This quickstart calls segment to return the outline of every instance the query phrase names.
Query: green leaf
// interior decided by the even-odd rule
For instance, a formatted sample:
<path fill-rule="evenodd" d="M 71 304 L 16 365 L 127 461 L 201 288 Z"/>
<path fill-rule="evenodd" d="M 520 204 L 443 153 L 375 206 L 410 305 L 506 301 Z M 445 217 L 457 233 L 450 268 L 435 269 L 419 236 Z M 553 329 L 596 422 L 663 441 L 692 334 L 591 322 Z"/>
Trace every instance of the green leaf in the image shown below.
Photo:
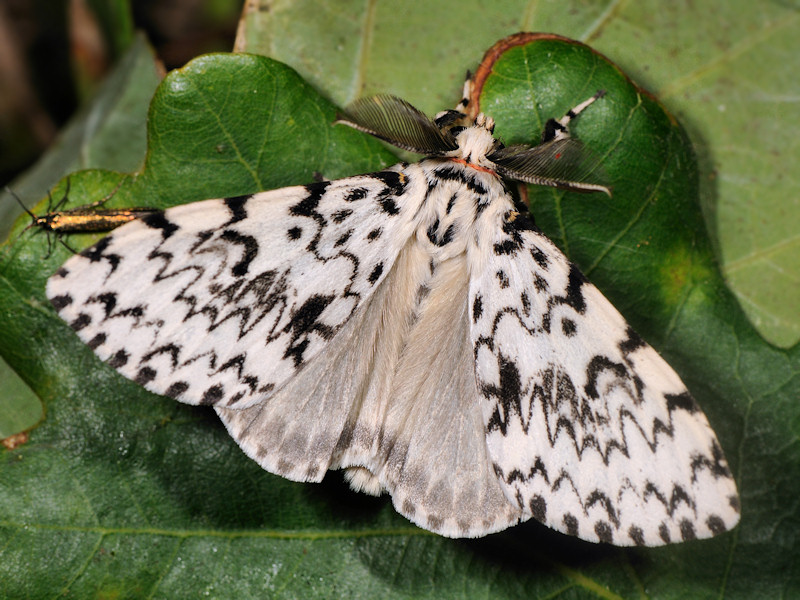
<path fill-rule="evenodd" d="M 146 147 L 145 137 L 147 109 L 151 97 L 161 78 L 156 66 L 152 52 L 143 37 L 138 36 L 95 95 L 91 103 L 80 110 L 60 134 L 58 143 L 31 169 L 11 184 L 14 194 L 28 206 L 43 196 L 64 175 L 80 168 L 100 167 L 125 171 L 137 169 L 141 165 Z M 0 438 L 33 427 L 43 413 L 40 401 L 24 389 L 24 384 L 3 364 L 3 390 L 16 392 L 0 394 Z M 0 239 L 8 234 L 14 217 L 23 212 L 9 190 L 0 191 Z M 125 14 L 118 2 L 112 12 Z"/>
<path fill-rule="evenodd" d="M 354 598 L 555 597 L 749 597 L 797 594 L 796 512 L 798 453 L 798 353 L 773 350 L 755 334 L 718 276 L 696 203 L 697 181 L 691 148 L 683 131 L 653 99 L 637 89 L 614 67 L 585 47 L 557 40 L 538 40 L 503 52 L 482 88 L 481 107 L 498 120 L 497 133 L 509 141 L 533 141 L 543 120 L 561 114 L 602 87 L 610 93 L 580 116 L 572 131 L 601 157 L 614 190 L 614 199 L 530 189 L 537 222 L 576 261 L 682 375 L 713 423 L 738 479 L 744 504 L 741 527 L 716 539 L 657 549 L 625 550 L 580 542 L 530 522 L 481 540 L 448 540 L 414 528 L 393 510 L 387 498 L 375 499 L 350 492 L 335 473 L 319 485 L 292 483 L 266 473 L 239 450 L 211 411 L 153 396 L 100 363 L 55 315 L 43 295 L 45 280 L 70 253 L 60 246 L 46 262 L 47 242 L 43 234 L 28 231 L 0 255 L 0 307 L 13 317 L 0 338 L 0 351 L 46 401 L 47 417 L 25 446 L 0 454 L 0 592 L 9 597 L 89 596 L 142 597 L 350 597 Z M 163 81 L 150 108 L 148 156 L 143 173 L 127 179 L 109 204 L 159 206 L 307 181 L 315 170 L 330 178 L 379 168 L 392 158 L 380 144 L 344 127 L 330 127 L 335 110 L 287 67 L 259 57 L 218 55 L 200 58 Z M 120 175 L 92 171 L 72 176 L 70 199 L 76 205 L 105 196 L 120 181 Z M 94 238 L 70 235 L 69 244 L 82 248 Z"/>
<path fill-rule="evenodd" d="M 800 24 L 800 5 L 792 0 L 762 3 L 704 0 L 699 3 L 676 3 L 666 6 L 652 2 L 629 2 L 620 18 L 610 20 L 597 47 L 618 58 L 624 68 L 672 108 L 689 131 L 701 160 L 701 200 L 726 281 L 758 331 L 771 343 L 788 349 L 800 340 L 800 238 L 797 225 L 800 221 L 800 180 L 796 175 L 800 152 L 796 100 L 800 87 L 797 77 L 800 38 L 796 33 Z M 655 35 L 641 35 L 642 31 L 659 32 Z"/>

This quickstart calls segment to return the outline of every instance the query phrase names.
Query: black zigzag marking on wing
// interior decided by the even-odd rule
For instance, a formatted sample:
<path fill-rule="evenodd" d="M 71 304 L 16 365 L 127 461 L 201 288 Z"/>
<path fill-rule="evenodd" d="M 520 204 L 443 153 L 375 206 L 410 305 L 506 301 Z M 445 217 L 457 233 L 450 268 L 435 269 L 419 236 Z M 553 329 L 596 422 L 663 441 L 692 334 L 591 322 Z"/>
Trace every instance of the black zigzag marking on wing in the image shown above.
<path fill-rule="evenodd" d="M 231 197 L 223 199 L 223 202 L 231 213 L 231 219 L 224 225 L 226 227 L 245 220 L 248 218 L 246 207 L 247 202 L 252 198 L 252 195 L 240 195 L 242 196 Z"/>
<path fill-rule="evenodd" d="M 630 456 L 625 423 L 632 425 L 653 453 L 657 450 L 659 434 L 663 434 L 673 439 L 676 430 L 673 415 L 678 410 L 693 414 L 697 406 L 688 394 L 670 395 L 666 397 L 668 419 L 666 423 L 655 416 L 649 431 L 639 422 L 635 414 L 624 407 L 620 407 L 617 416 L 619 424 L 617 439 L 600 442 L 592 432 L 598 425 L 592 406 L 578 392 L 570 377 L 553 365 L 539 371 L 539 381 L 534 383 L 532 388 L 524 386 L 514 360 L 497 352 L 498 369 L 500 376 L 499 385 L 482 384 L 480 390 L 483 396 L 495 402 L 495 409 L 486 424 L 487 432 L 498 431 L 505 437 L 511 419 L 518 420 L 523 430 L 527 435 L 530 424 L 535 417 L 533 412 L 538 403 L 541 409 L 549 443 L 553 448 L 562 432 L 569 437 L 577 456 L 581 457 L 585 451 L 592 449 L 598 453 L 605 464 L 609 464 L 611 453 L 616 450 L 626 457 Z M 721 449 L 712 450 L 712 458 L 698 453 L 693 464 L 699 469 L 708 469 L 716 476 L 729 476 L 729 472 L 723 461 Z M 644 399 L 631 393 L 631 397 L 635 404 L 640 404 Z M 582 442 L 578 441 L 576 424 L 581 425 Z M 561 414 L 560 409 L 564 404 L 571 408 L 568 414 Z M 558 415 L 553 428 L 550 415 Z M 529 411 L 523 411 L 523 405 L 529 400 Z"/>
<path fill-rule="evenodd" d="M 675 431 L 673 412 L 679 409 L 691 414 L 699 410 L 688 392 L 664 398 L 669 417 L 666 423 L 654 417 L 648 432 L 629 409 L 621 407 L 616 416 L 620 422 L 618 439 L 600 442 L 592 432 L 595 416 L 587 399 L 600 399 L 597 383 L 601 376 L 609 373 L 628 390 L 633 405 L 644 403 L 645 385 L 634 368 L 630 355 L 647 344 L 629 327 L 624 338 L 617 345 L 623 356 L 623 362 L 617 362 L 604 355 L 593 356 L 586 367 L 585 397 L 576 390 L 571 378 L 553 365 L 539 371 L 539 381 L 530 389 L 525 389 L 513 361 L 496 350 L 495 338 L 500 323 L 506 316 L 515 320 L 515 325 L 532 337 L 549 334 L 552 310 L 566 304 L 580 315 L 586 312 L 586 300 L 583 291 L 587 281 L 577 268 L 570 264 L 565 293 L 548 297 L 541 326 L 529 325 L 516 306 L 506 307 L 495 312 L 489 335 L 480 336 L 475 340 L 474 351 L 476 359 L 484 346 L 496 355 L 500 382 L 498 386 L 484 384 L 480 389 L 485 398 L 496 401 L 496 408 L 487 422 L 487 431 L 498 431 L 505 436 L 510 419 L 518 419 L 526 434 L 537 402 L 541 402 L 550 444 L 554 445 L 561 432 L 569 436 L 579 457 L 588 448 L 595 448 L 607 465 L 612 451 L 616 450 L 629 457 L 629 445 L 625 435 L 625 423 L 631 423 L 654 453 L 657 447 L 659 435 L 663 433 L 673 439 Z M 724 462 L 703 456 L 695 461 L 698 467 L 724 469 Z M 560 406 L 571 405 L 570 416 L 560 415 L 552 429 L 548 414 L 558 415 Z M 550 263 L 547 256 L 533 256 L 535 261 L 542 268 Z M 523 414 L 523 402 L 530 399 L 530 414 Z M 575 425 L 580 423 L 583 442 L 579 443 Z"/>
<path fill-rule="evenodd" d="M 146 216 L 141 219 L 144 224 L 153 229 L 159 230 L 164 240 L 167 239 L 180 229 L 177 225 L 169 221 L 164 212 L 157 212 Z"/>
<path fill-rule="evenodd" d="M 608 522 L 599 521 L 595 523 L 596 533 L 599 539 L 608 543 L 613 542 L 614 532 L 619 530 L 621 526 L 620 510 L 616 505 L 616 501 L 605 492 L 596 488 L 581 495 L 573 478 L 567 471 L 561 469 L 556 477 L 552 477 L 541 457 L 536 457 L 531 468 L 524 472 L 516 468 L 506 473 L 497 463 L 492 464 L 497 477 L 510 487 L 516 484 L 526 484 L 538 478 L 542 479 L 546 485 L 554 494 L 566 485 L 571 490 L 584 516 L 588 516 L 591 509 L 599 504 L 607 516 Z M 642 492 L 636 495 L 644 502 L 648 502 L 652 497 L 662 506 L 666 515 L 672 520 L 683 506 L 696 513 L 696 504 L 692 497 L 681 485 L 672 483 L 670 490 L 661 490 L 657 484 L 648 480 L 645 484 Z M 548 509 L 546 499 L 539 495 L 531 497 L 529 509 L 533 517 L 541 522 L 546 523 Z M 643 545 L 643 533 L 640 528 L 633 526 L 625 533 L 638 545 Z M 724 531 L 726 527 L 719 517 L 712 514 L 709 518 L 710 525 Z M 691 539 L 691 533 L 684 530 L 688 521 L 684 520 L 679 525 L 684 540 Z M 661 536 L 665 542 L 669 542 L 669 531 L 665 523 L 661 524 Z M 622 495 L 631 485 L 623 482 L 618 491 L 618 495 Z M 521 509 L 525 509 L 521 495 L 516 499 Z M 563 515 L 566 521 L 575 519 L 574 515 Z M 575 521 L 573 535 L 577 534 L 577 521 Z M 603 535 L 597 530 L 598 526 L 602 529 Z"/>
<path fill-rule="evenodd" d="M 288 333 L 290 338 L 284 357 L 292 360 L 298 368 L 303 362 L 303 355 L 309 343 L 308 335 L 314 333 L 328 340 L 339 329 L 320 322 L 318 318 L 335 297 L 315 295 L 293 310 L 288 325 L 279 330 L 275 330 L 290 304 L 287 294 L 290 269 L 265 271 L 246 280 L 241 278 L 258 249 L 257 242 L 252 238 L 228 229 L 222 235 L 226 241 L 239 243 L 244 247 L 243 258 L 231 269 L 237 280 L 225 287 L 208 286 L 213 297 L 223 299 L 222 306 L 231 305 L 236 307 L 222 315 L 217 306 L 210 302 L 201 302 L 189 291 L 203 274 L 200 269 L 175 299 L 189 305 L 186 320 L 199 313 L 205 314 L 209 321 L 210 331 L 232 318 L 239 319 L 239 337 L 245 335 L 266 316 L 278 307 L 278 313 L 266 335 L 266 344 Z M 315 231 L 306 248 L 322 263 L 343 256 L 353 264 L 353 274 L 340 297 L 353 297 L 356 302 L 361 294 L 351 291 L 358 277 L 360 264 L 358 257 L 341 249 L 329 257 L 320 252 L 320 243 L 329 222 L 320 210 L 320 204 L 329 188 L 331 182 L 321 182 L 306 187 L 307 195 L 288 210 L 291 215 L 311 220 Z M 202 253 L 204 244 L 214 242 L 210 231 L 198 236 L 198 243 L 193 246 L 192 253 Z M 398 189 L 405 185 L 398 174 L 389 172 L 379 179 L 388 181 Z M 362 187 L 348 193 L 348 202 L 364 200 L 369 194 Z M 374 284 L 381 273 L 376 265 L 370 273 L 369 282 Z M 384 201 L 387 196 L 385 188 L 373 193 L 377 202 Z M 335 223 L 343 222 L 350 214 L 335 213 L 331 217 Z M 255 294 L 255 301 L 244 303 L 237 302 L 248 294 Z M 163 268 L 157 276 L 162 279 L 167 276 Z M 169 257 L 154 251 L 157 255 L 169 262 Z M 308 227 L 296 227 L 300 232 Z"/>
<path fill-rule="evenodd" d="M 122 258 L 119 254 L 109 251 L 109 247 L 113 236 L 107 236 L 92 246 L 82 251 L 79 255 L 86 258 L 93 263 L 97 263 L 104 260 L 110 265 L 110 271 L 106 276 L 106 280 L 117 270 Z"/>
<path fill-rule="evenodd" d="M 148 259 L 162 262 L 154 278 L 154 283 L 193 273 L 172 300 L 187 306 L 184 322 L 199 314 L 206 317 L 209 332 L 234 319 L 238 322 L 238 335 L 241 339 L 277 308 L 277 314 L 272 317 L 272 325 L 265 333 L 265 342 L 269 343 L 284 334 L 290 335 L 284 357 L 301 366 L 311 332 L 328 340 L 339 329 L 318 321 L 322 311 L 334 298 L 315 295 L 293 310 L 287 325 L 277 330 L 289 305 L 288 280 L 291 267 L 281 270 L 273 269 L 249 276 L 250 265 L 258 252 L 258 240 L 229 227 L 220 231 L 200 231 L 190 249 L 191 256 L 220 250 L 216 243 L 217 238 L 242 249 L 241 258 L 229 267 L 234 281 L 224 286 L 211 282 L 204 291 L 196 287 L 207 272 L 201 264 L 191 264 L 172 270 L 173 254 L 163 249 L 164 242 L 178 227 L 163 218 L 148 225 L 162 231 L 162 241 L 148 254 Z M 322 182 L 307 187 L 307 195 L 288 210 L 294 216 L 310 219 L 315 230 L 307 249 L 321 262 L 344 256 L 353 264 L 354 273 L 341 297 L 360 296 L 352 290 L 358 274 L 359 262 L 357 257 L 341 250 L 332 256 L 324 256 L 318 248 L 329 221 L 319 210 L 320 203 L 331 183 Z M 173 365 L 185 366 L 203 359 L 210 369 L 218 371 L 216 354 L 212 351 L 187 357 L 180 363 L 177 352 L 171 361 Z M 225 203 L 233 216 L 226 226 L 246 216 L 246 199 L 230 199 Z M 387 172 L 375 178 L 391 183 L 394 189 L 404 189 L 404 179 L 397 173 Z M 245 374 L 239 370 L 240 379 L 251 388 L 259 386 L 256 374 Z M 113 306 L 105 311 L 109 318 L 131 316 L 133 309 L 112 311 Z M 375 201 L 384 202 L 390 197 L 385 187 L 374 192 Z M 383 270 L 373 266 L 368 282 L 374 284 Z M 348 195 L 350 203 L 357 201 L 368 195 L 366 191 Z M 141 363 L 151 360 L 156 354 L 149 354 Z M 246 302 L 240 301 L 247 296 L 254 296 Z M 350 215 L 340 215 L 341 222 Z M 134 307 L 140 312 L 147 307 Z"/>

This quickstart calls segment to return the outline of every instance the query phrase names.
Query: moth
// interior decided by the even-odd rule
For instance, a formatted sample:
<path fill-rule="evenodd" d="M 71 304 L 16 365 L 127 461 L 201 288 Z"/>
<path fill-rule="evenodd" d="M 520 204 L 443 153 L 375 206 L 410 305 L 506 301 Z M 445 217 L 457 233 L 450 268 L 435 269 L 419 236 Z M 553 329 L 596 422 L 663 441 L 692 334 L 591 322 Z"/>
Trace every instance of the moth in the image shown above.
<path fill-rule="evenodd" d="M 480 537 L 532 518 L 556 530 L 593 542 L 651 546 L 713 536 L 733 527 L 740 517 L 736 486 L 713 429 L 677 375 L 515 203 L 503 179 L 580 191 L 611 193 L 603 184 L 590 182 L 594 164 L 568 130 L 569 121 L 602 96 L 601 92 L 546 125 L 541 144 L 505 146 L 493 136 L 494 121 L 486 115 L 467 116 L 468 99 L 431 119 L 399 98 L 383 95 L 357 101 L 339 118 L 340 122 L 427 158 L 366 175 L 178 206 L 128 223 L 65 263 L 48 281 L 47 295 L 63 320 L 110 366 L 148 389 L 188 404 L 213 406 L 237 444 L 266 470 L 295 481 L 320 481 L 329 469 L 343 469 L 352 488 L 373 494 L 388 492 L 397 511 L 421 527 L 449 537 Z"/>

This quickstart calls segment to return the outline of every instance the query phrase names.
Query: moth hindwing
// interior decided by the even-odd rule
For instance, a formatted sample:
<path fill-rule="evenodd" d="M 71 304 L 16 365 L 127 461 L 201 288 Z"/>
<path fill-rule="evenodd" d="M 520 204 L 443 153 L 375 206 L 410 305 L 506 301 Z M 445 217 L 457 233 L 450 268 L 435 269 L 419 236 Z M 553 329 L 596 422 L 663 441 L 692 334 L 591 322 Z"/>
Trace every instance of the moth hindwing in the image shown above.
<path fill-rule="evenodd" d="M 424 160 L 350 178 L 180 206 L 123 225 L 90 249 L 71 258 L 48 282 L 47 294 L 57 310 L 94 352 L 125 376 L 153 391 L 186 403 L 212 405 L 237 443 L 266 470 L 297 481 L 320 481 L 329 469 L 345 469 L 353 487 L 370 493 L 388 491 L 397 510 L 419 526 L 452 538 L 482 536 L 531 518 L 589 541 L 652 546 L 715 535 L 734 526 L 740 517 L 737 489 L 714 433 L 679 377 L 564 255 L 517 210 L 500 176 L 582 191 L 609 191 L 581 167 L 582 147 L 568 136 L 567 123 L 596 99 L 599 94 L 552 123 L 540 146 L 504 148 L 493 136 L 493 120 L 451 111 L 432 121 L 404 101 L 387 96 L 359 102 L 341 120 L 401 147 L 428 153 Z"/>

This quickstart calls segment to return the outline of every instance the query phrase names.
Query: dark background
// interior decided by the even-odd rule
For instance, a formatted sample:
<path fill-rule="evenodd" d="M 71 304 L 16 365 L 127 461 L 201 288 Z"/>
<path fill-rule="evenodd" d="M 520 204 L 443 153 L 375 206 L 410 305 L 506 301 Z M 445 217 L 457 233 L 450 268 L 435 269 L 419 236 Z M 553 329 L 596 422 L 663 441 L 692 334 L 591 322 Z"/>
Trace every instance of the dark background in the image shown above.
<path fill-rule="evenodd" d="M 34 162 L 56 139 L 59 131 L 78 107 L 89 98 L 115 61 L 131 41 L 135 30 L 145 31 L 166 71 L 180 66 L 201 53 L 231 50 L 243 0 L 59 0 L 0 0 L 0 187 L 7 185 Z"/>

